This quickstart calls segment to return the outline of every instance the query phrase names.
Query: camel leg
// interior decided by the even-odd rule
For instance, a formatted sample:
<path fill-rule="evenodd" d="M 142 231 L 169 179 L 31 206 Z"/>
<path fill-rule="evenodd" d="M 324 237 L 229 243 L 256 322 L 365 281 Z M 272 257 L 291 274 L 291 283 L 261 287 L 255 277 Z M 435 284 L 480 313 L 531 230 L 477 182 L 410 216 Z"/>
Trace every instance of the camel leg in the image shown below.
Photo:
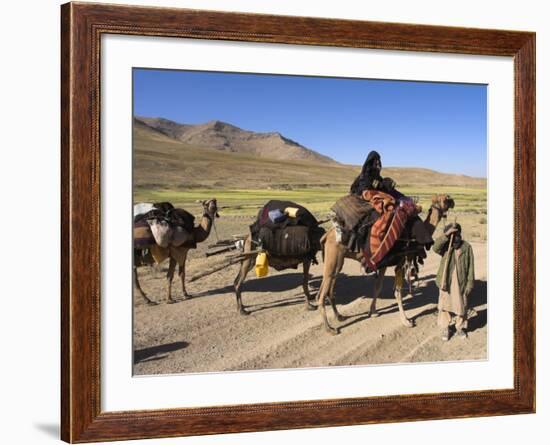
<path fill-rule="evenodd" d="M 325 329 L 333 335 L 339 334 L 339 329 L 331 327 L 326 314 L 325 299 L 328 298 L 331 300 L 331 304 L 334 304 L 332 300 L 334 299 L 333 289 L 335 280 L 343 262 L 343 256 L 344 256 L 334 238 L 334 234 L 328 235 L 324 247 L 324 260 L 323 277 L 318 296 L 318 307 L 320 307 L 324 323 Z"/>
<path fill-rule="evenodd" d="M 168 302 L 171 303 L 175 303 L 179 300 L 172 298 L 172 284 L 176 265 L 176 261 L 172 258 L 170 256 L 169 262 L 169 266 L 167 274 L 168 288 Z"/>
<path fill-rule="evenodd" d="M 184 300 L 192 298 L 192 295 L 187 292 L 185 283 L 186 271 L 186 265 L 187 253 L 186 253 L 183 259 L 180 261 L 179 266 L 179 274 L 181 281 L 182 286 L 183 298 Z"/>
<path fill-rule="evenodd" d="M 241 315 L 249 315 L 251 312 L 247 311 L 242 303 L 241 287 L 247 275 L 254 265 L 252 258 L 248 258 L 243 261 L 234 282 L 235 294 L 236 294 L 237 308 Z"/>
<path fill-rule="evenodd" d="M 319 292 L 318 299 L 318 305 L 321 309 L 321 313 L 323 318 L 325 329 L 330 333 L 334 335 L 340 334 L 338 328 L 333 328 L 330 324 L 327 317 L 325 302 L 325 298 L 328 298 L 326 289 L 330 288 L 331 283 L 328 281 L 332 280 L 332 276 L 327 279 L 323 279 Z"/>
<path fill-rule="evenodd" d="M 339 313 L 336 306 L 335 299 L 335 295 L 334 293 L 336 281 L 336 276 L 341 270 L 344 264 L 345 256 L 339 252 L 336 269 L 336 274 L 334 278 L 330 284 L 329 295 L 330 302 L 334 313 L 338 321 L 344 321 L 347 317 Z"/>
<path fill-rule="evenodd" d="M 311 303 L 311 296 L 309 290 L 309 273 L 311 262 L 309 259 L 303 260 L 303 287 L 305 298 L 306 310 L 313 311 L 317 309 L 317 307 Z"/>
<path fill-rule="evenodd" d="M 147 304 L 150 305 L 158 305 L 158 303 L 154 301 L 147 297 L 147 296 L 142 289 L 140 285 L 140 283 L 138 277 L 137 267 L 134 266 L 134 282 L 141 296 L 145 299 Z"/>
<path fill-rule="evenodd" d="M 398 306 L 400 314 L 400 318 L 402 323 L 405 327 L 413 327 L 414 323 L 406 316 L 403 305 L 404 284 L 404 267 L 396 267 L 395 274 L 395 283 L 394 294 L 397 301 Z"/>
<path fill-rule="evenodd" d="M 376 302 L 381 293 L 383 286 L 384 277 L 386 272 L 386 268 L 383 268 L 378 271 L 378 274 L 375 279 L 374 286 L 374 294 L 369 311 L 369 316 L 374 318 L 379 316 L 376 307 Z"/>

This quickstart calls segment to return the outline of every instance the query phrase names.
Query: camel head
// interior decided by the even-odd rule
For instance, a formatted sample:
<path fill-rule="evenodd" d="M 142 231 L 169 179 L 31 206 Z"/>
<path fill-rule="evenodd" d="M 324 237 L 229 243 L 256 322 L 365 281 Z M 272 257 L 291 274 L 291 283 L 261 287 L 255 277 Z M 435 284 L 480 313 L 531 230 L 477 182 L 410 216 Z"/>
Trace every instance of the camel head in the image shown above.
<path fill-rule="evenodd" d="M 432 203 L 431 207 L 437 209 L 439 212 L 441 217 L 445 218 L 447 215 L 447 211 L 455 206 L 455 203 L 451 196 L 447 194 L 439 194 L 432 197 Z"/>
<path fill-rule="evenodd" d="M 209 215 L 213 220 L 214 217 L 219 218 L 217 203 L 217 199 L 213 198 L 212 199 L 200 201 L 203 207 L 203 211 L 205 215 Z"/>

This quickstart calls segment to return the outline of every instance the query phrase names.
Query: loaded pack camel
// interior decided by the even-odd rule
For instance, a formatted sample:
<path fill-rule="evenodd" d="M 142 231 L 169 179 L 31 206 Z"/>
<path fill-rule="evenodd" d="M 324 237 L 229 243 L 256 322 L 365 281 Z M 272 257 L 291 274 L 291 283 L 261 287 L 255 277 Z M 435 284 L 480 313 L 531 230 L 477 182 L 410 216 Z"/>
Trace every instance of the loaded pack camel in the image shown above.
<path fill-rule="evenodd" d="M 305 299 L 306 309 L 311 310 L 316 310 L 316 306 L 311 303 L 312 298 L 309 291 L 309 282 L 310 276 L 309 272 L 311 265 L 315 260 L 315 255 L 320 249 L 321 244 L 320 240 L 325 232 L 316 221 L 312 221 L 313 226 L 310 226 L 307 232 L 310 240 L 310 251 L 304 254 L 298 254 L 283 256 L 276 254 L 269 249 L 266 249 L 269 266 L 279 270 L 290 268 L 295 269 L 302 263 L 303 269 L 303 279 L 302 283 Z M 237 304 L 237 308 L 242 315 L 249 315 L 250 312 L 246 310 L 242 302 L 242 297 L 241 288 L 247 275 L 255 265 L 256 256 L 254 253 L 257 249 L 257 244 L 254 240 L 250 232 L 244 242 L 243 252 L 244 258 L 241 263 L 239 271 L 234 281 L 234 286 Z M 291 235 L 286 231 L 285 238 Z M 289 201 L 288 205 L 295 204 Z M 304 207 L 303 211 L 308 211 Z"/>
<path fill-rule="evenodd" d="M 303 279 L 302 283 L 305 299 L 306 308 L 309 310 L 317 310 L 316 306 L 311 303 L 312 298 L 309 291 L 309 280 L 310 276 L 309 272 L 312 261 L 310 257 L 301 256 L 293 257 L 281 257 L 268 253 L 269 265 L 275 267 L 279 270 L 289 268 L 295 268 L 301 263 L 303 267 Z M 256 256 L 252 254 L 242 261 L 240 267 L 239 271 L 235 279 L 234 284 L 237 304 L 237 308 L 242 315 L 248 315 L 251 313 L 245 307 L 242 302 L 242 295 L 241 288 L 248 273 L 254 268 Z M 255 248 L 253 245 L 252 236 L 249 234 L 245 240 L 244 245 L 244 254 L 254 252 Z"/>
<path fill-rule="evenodd" d="M 149 246 L 152 262 L 159 264 L 169 258 L 169 266 L 167 274 L 168 286 L 168 303 L 175 303 L 192 297 L 187 291 L 185 284 L 185 269 L 187 257 L 189 250 L 196 248 L 196 244 L 203 242 L 209 237 L 214 222 L 214 218 L 219 217 L 216 198 L 208 200 L 201 201 L 203 208 L 203 215 L 198 225 L 195 225 L 192 232 L 193 243 L 187 243 L 179 247 L 171 246 L 164 248 L 156 244 Z M 143 264 L 151 264 L 135 258 L 134 263 L 134 277 L 135 285 L 141 295 L 149 305 L 155 305 L 159 303 L 150 299 L 141 288 L 138 277 L 137 266 Z M 183 298 L 179 299 L 172 297 L 172 283 L 176 266 L 179 265 L 179 275 L 181 279 L 183 294 Z"/>
<path fill-rule="evenodd" d="M 343 266 L 345 258 L 350 258 L 358 261 L 362 261 L 362 253 L 352 251 L 337 241 L 335 228 L 331 228 L 322 239 L 324 251 L 324 262 L 323 277 L 318 296 L 318 305 L 321 309 L 325 327 L 331 334 L 338 334 L 339 330 L 331 326 L 328 320 L 325 305 L 325 299 L 329 300 L 334 313 L 339 322 L 346 318 L 339 313 L 336 307 L 334 292 L 336 279 Z M 441 194 L 433 196 L 431 205 L 424 223 L 428 232 L 432 236 L 440 220 L 446 217 L 448 209 L 454 207 L 454 200 L 448 195 Z M 407 327 L 413 327 L 413 322 L 406 316 L 403 306 L 403 286 L 405 275 L 405 258 L 395 267 L 395 274 L 394 293 L 399 309 L 401 322 Z M 374 294 L 368 314 L 372 317 L 378 316 L 376 308 L 376 301 L 381 292 L 386 268 L 380 268 L 375 279 Z"/>

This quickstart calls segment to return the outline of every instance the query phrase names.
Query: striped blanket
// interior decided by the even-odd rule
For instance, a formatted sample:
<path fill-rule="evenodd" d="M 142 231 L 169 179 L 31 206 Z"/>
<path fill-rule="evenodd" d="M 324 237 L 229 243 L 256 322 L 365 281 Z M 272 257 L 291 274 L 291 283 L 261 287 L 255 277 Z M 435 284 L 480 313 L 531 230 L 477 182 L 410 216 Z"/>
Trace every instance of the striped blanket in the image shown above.
<path fill-rule="evenodd" d="M 394 245 L 401 235 L 408 219 L 408 215 L 405 209 L 399 207 L 391 212 L 387 212 L 372 226 L 369 248 L 363 250 L 363 262 L 368 271 L 373 271 L 377 270 L 379 264 Z M 376 233 L 373 234 L 375 226 L 380 223 Z"/>
<path fill-rule="evenodd" d="M 402 234 L 408 219 L 417 213 L 416 207 L 412 200 L 405 198 L 401 200 L 397 203 L 394 197 L 386 193 L 376 190 L 366 190 L 363 194 L 363 198 L 368 201 L 381 215 L 376 222 L 372 225 L 370 234 L 369 241 L 363 251 L 363 263 L 368 271 L 375 271 L 380 263 L 388 253 Z"/>

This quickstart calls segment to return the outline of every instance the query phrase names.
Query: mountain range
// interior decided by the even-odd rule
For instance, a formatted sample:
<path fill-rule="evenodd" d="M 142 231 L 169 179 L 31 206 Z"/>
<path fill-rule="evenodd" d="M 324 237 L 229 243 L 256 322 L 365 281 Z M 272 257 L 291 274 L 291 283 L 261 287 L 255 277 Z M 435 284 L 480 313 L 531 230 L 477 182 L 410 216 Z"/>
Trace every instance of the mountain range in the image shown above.
<path fill-rule="evenodd" d="M 177 141 L 199 147 L 228 152 L 254 155 L 263 158 L 286 160 L 307 160 L 319 163 L 336 164 L 336 161 L 304 146 L 288 138 L 277 132 L 269 132 L 265 133 L 248 131 L 222 121 L 216 120 L 201 124 L 194 125 L 179 123 L 164 118 L 136 117 L 135 122 L 149 127 Z"/>
<path fill-rule="evenodd" d="M 134 119 L 133 134 L 134 162 L 134 186 L 141 190 L 157 190 L 161 189 L 184 190 L 195 188 L 246 189 L 324 187 L 347 189 L 360 170 L 361 166 L 342 164 L 313 151 L 277 133 L 255 133 L 218 121 L 197 125 L 180 124 L 166 119 L 141 117 Z M 395 180 L 399 187 L 412 186 L 434 186 L 434 190 L 444 190 L 446 186 L 486 188 L 486 179 L 460 175 L 443 173 L 424 168 L 384 167 L 382 174 Z"/>

